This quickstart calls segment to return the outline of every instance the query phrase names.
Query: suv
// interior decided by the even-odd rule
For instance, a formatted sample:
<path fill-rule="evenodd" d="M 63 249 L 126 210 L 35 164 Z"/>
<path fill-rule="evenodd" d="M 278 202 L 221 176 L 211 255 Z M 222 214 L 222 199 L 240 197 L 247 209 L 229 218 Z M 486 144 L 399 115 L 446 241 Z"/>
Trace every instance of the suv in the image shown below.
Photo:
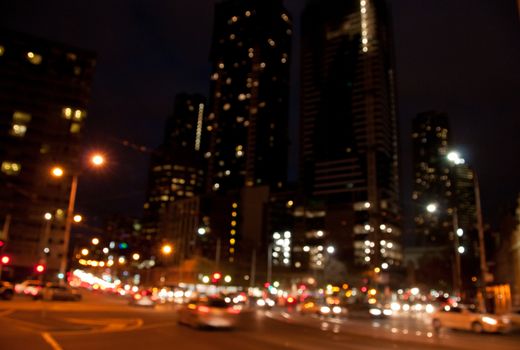
<path fill-rule="evenodd" d="M 0 299 L 7 300 L 11 300 L 13 297 L 14 293 L 14 289 L 12 284 L 8 282 L 4 281 L 0 281 Z"/>

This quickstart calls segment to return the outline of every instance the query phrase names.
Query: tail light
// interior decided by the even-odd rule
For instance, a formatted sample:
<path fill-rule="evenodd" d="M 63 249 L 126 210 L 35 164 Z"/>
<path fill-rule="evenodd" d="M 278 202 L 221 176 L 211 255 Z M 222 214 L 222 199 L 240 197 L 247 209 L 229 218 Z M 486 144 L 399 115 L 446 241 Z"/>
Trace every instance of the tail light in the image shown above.
<path fill-rule="evenodd" d="M 233 314 L 239 314 L 240 312 L 240 308 L 230 307 L 227 309 L 228 313 Z"/>
<path fill-rule="evenodd" d="M 135 300 L 140 300 L 142 298 L 141 294 L 135 294 L 134 297 Z"/>
<path fill-rule="evenodd" d="M 198 306 L 198 308 L 197 308 L 199 312 L 204 313 L 208 313 L 210 312 L 210 308 L 206 306 Z"/>

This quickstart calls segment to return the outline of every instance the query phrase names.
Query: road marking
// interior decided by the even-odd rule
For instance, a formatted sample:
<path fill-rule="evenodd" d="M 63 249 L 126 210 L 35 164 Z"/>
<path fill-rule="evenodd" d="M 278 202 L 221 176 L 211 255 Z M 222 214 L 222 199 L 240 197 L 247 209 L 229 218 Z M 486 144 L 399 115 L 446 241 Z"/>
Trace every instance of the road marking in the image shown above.
<path fill-rule="evenodd" d="M 8 309 L 6 310 L 5 310 L 1 312 L 0 313 L 0 317 L 5 317 L 15 312 L 17 310 L 13 309 Z"/>
<path fill-rule="evenodd" d="M 43 338 L 53 349 L 54 350 L 63 350 L 63 349 L 58 343 L 49 333 L 45 332 L 41 333 L 41 334 Z"/>

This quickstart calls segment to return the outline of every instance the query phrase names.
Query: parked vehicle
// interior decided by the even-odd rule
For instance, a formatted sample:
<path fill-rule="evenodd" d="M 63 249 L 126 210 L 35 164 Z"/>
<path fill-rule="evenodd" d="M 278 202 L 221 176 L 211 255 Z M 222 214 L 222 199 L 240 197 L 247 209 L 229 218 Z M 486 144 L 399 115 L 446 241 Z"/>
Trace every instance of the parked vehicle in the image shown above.
<path fill-rule="evenodd" d="M 477 308 L 471 306 L 459 305 L 457 306 L 446 306 L 433 314 L 432 317 L 432 324 L 435 329 L 438 330 L 443 327 L 461 330 L 470 330 L 476 333 L 491 332 L 507 332 L 510 328 L 510 319 L 505 316 L 501 316 L 490 314 L 480 312 Z"/>
<path fill-rule="evenodd" d="M 6 300 L 10 300 L 13 298 L 14 292 L 14 288 L 12 284 L 8 282 L 4 281 L 0 281 L 0 299 Z"/>
<path fill-rule="evenodd" d="M 179 323 L 196 327 L 208 326 L 222 328 L 233 328 L 236 324 L 242 308 L 238 305 L 233 305 L 226 303 L 225 299 L 217 298 L 202 297 L 200 298 L 190 300 L 179 312 Z"/>

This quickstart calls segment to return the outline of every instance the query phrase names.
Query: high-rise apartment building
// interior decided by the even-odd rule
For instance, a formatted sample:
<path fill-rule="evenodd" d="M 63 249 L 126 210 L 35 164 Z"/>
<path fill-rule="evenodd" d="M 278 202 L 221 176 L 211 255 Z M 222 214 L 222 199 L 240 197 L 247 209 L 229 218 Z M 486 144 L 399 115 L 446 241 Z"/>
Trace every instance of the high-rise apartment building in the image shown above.
<path fill-rule="evenodd" d="M 413 246 L 430 246 L 435 245 L 439 246 L 446 245 L 449 237 L 448 233 L 453 229 L 452 218 L 454 191 L 455 187 L 452 180 L 451 165 L 447 158 L 450 144 L 450 129 L 447 114 L 436 112 L 424 112 L 414 118 L 412 127 L 413 159 L 414 178 L 412 199 L 414 204 L 414 220 L 415 228 Z M 427 211 L 428 205 L 435 205 L 435 213 Z"/>
<path fill-rule="evenodd" d="M 393 47 L 389 13 L 384 0 L 356 0 L 340 1 L 310 0 L 304 10 L 302 28 L 301 149 L 301 170 L 302 182 L 307 194 L 326 203 L 325 235 L 336 244 L 336 254 L 345 264 L 354 265 L 362 270 L 371 267 L 380 267 L 384 270 L 401 264 L 399 191 L 398 184 L 398 152 L 396 102 L 394 78 Z"/>
<path fill-rule="evenodd" d="M 49 271 L 57 270 L 63 255 L 68 250 L 64 246 L 65 218 L 71 183 L 71 176 L 79 171 L 79 162 L 82 158 L 81 151 L 81 140 L 95 65 L 95 55 L 88 51 L 0 28 L 0 221 L 10 221 L 7 244 L 5 252 L 10 255 L 15 274 L 25 274 L 32 271 L 35 265 L 42 260 L 46 262 Z M 50 168 L 58 164 L 64 168 L 65 174 L 59 180 L 50 176 Z"/>
<path fill-rule="evenodd" d="M 208 146 L 205 118 L 205 97 L 196 94 L 192 95 L 183 93 L 176 96 L 173 115 L 167 120 L 166 124 L 163 144 L 153 152 L 151 161 L 146 203 L 144 205 L 143 234 L 145 239 L 152 242 L 156 242 L 160 223 L 169 203 L 186 198 L 191 198 L 202 193 L 204 188 L 206 167 L 203 156 Z"/>
<path fill-rule="evenodd" d="M 248 186 L 267 185 L 272 188 L 281 187 L 286 182 L 288 151 L 288 112 L 291 39 L 292 33 L 292 21 L 281 0 L 227 0 L 216 4 L 213 38 L 210 58 L 212 67 L 207 130 L 212 134 L 210 148 L 206 156 L 209 161 L 208 189 L 222 192 Z"/>

